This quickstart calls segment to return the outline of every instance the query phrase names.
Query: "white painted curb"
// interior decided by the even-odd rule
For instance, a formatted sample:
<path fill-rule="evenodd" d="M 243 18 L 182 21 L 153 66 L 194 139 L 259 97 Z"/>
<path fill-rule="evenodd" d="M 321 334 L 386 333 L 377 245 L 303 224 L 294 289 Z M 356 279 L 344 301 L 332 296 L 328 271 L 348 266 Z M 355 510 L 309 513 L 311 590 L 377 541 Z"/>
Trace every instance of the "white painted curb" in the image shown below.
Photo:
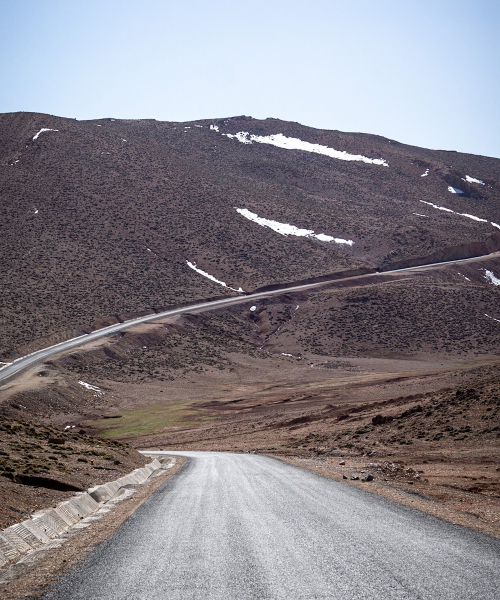
<path fill-rule="evenodd" d="M 80 493 L 68 500 L 61 502 L 57 507 L 36 512 L 31 518 L 22 522 L 11 526 L 0 532 L 0 570 L 12 564 L 18 562 L 25 554 L 49 542 L 68 530 L 82 519 L 95 512 L 105 503 L 112 499 L 126 486 L 134 486 L 143 484 L 153 473 L 159 470 L 162 464 L 155 458 L 151 463 L 124 476 L 115 481 L 91 488 L 86 492 Z"/>

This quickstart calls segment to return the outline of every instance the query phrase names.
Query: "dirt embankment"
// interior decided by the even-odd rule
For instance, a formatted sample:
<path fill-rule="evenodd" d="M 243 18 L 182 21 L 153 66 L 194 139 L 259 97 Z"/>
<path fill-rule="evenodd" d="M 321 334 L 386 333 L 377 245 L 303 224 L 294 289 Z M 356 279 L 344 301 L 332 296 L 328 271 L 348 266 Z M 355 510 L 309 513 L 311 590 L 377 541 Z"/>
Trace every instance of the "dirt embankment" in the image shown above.
<path fill-rule="evenodd" d="M 305 422 L 302 428 L 288 425 L 291 436 L 285 456 L 295 457 L 294 462 L 338 479 L 369 486 L 368 489 L 392 499 L 488 534 L 500 537 L 500 379 L 496 378 L 470 387 L 443 390 L 433 394 L 419 394 L 387 402 L 361 405 L 341 412 L 331 421 L 327 417 L 322 420 Z"/>
<path fill-rule="evenodd" d="M 126 443 L 96 438 L 73 429 L 67 431 L 26 421 L 0 416 L 0 530 L 27 518 L 36 510 L 47 508 L 55 504 L 78 491 L 116 479 L 138 467 L 142 467 L 147 461 L 144 457 Z"/>
<path fill-rule="evenodd" d="M 291 282 L 268 285 L 256 288 L 250 293 L 257 293 L 277 290 L 282 288 L 291 287 L 333 281 L 341 279 L 376 273 L 376 269 L 369 267 L 361 268 L 340 271 L 320 276 L 303 279 Z"/>
<path fill-rule="evenodd" d="M 383 272 L 392 270 L 412 267 L 443 262 L 486 256 L 493 253 L 500 251 L 500 232 L 492 235 L 486 240 L 482 242 L 471 242 L 449 247 L 426 256 L 413 258 L 395 262 L 391 262 L 380 267 L 379 271 Z"/>

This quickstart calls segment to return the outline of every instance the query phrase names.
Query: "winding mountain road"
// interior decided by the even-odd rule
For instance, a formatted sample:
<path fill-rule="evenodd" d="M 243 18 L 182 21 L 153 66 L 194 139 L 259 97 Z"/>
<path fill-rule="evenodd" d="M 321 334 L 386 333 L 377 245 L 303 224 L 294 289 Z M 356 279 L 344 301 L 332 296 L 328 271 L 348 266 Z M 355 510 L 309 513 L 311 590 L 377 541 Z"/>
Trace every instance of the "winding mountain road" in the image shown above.
<path fill-rule="evenodd" d="M 56 584 L 43 598 L 47 600 L 304 600 L 320 599 L 359 600 L 491 600 L 498 599 L 500 587 L 500 541 L 386 500 L 367 491 L 328 479 L 269 457 L 247 454 L 196 452 L 171 452 L 189 457 L 187 466 L 158 489 L 113 536 L 99 546 L 77 567 Z"/>
<path fill-rule="evenodd" d="M 65 341 L 37 351 L 13 361 L 0 368 L 0 384 L 23 371 L 29 367 L 44 361 L 51 356 L 70 349 L 83 346 L 88 343 L 112 334 L 117 333 L 143 323 L 147 323 L 168 317 L 200 310 L 208 310 L 239 303 L 248 302 L 285 293 L 308 290 L 350 280 L 372 278 L 389 275 L 395 273 L 407 272 L 444 266 L 450 264 L 483 260 L 490 258 L 500 257 L 500 252 L 496 252 L 489 255 L 423 265 L 381 272 L 355 276 L 293 286 L 285 286 L 279 289 L 261 292 L 235 297 L 231 297 L 213 301 L 203 302 L 148 315 L 106 327 Z"/>

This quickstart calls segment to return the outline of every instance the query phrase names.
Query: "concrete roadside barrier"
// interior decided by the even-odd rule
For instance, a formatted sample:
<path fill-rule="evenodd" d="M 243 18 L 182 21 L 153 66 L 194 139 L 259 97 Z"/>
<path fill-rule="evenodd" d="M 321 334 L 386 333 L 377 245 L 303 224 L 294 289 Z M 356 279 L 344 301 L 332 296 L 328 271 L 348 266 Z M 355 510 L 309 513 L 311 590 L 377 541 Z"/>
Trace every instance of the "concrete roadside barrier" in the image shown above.
<path fill-rule="evenodd" d="M 32 519 L 49 537 L 54 538 L 66 531 L 71 526 L 57 513 L 56 509 L 50 509 L 46 510 L 40 511 L 33 515 Z"/>
<path fill-rule="evenodd" d="M 12 526 L 3 531 L 4 536 L 16 549 L 20 554 L 24 554 L 32 549 L 32 546 L 25 541 L 15 530 Z"/>
<path fill-rule="evenodd" d="M 144 475 L 140 469 L 136 469 L 131 475 L 139 484 L 143 482 L 144 480 Z"/>
<path fill-rule="evenodd" d="M 67 531 L 83 519 L 99 510 L 103 504 L 114 498 L 127 486 L 137 486 L 142 484 L 154 473 L 162 467 L 162 463 L 155 458 L 151 463 L 116 480 L 90 489 L 86 492 L 80 493 L 69 499 L 60 503 L 57 507 L 39 511 L 33 514 L 31 518 L 0 531 L 0 569 L 4 569 L 10 564 L 16 563 L 26 554 L 35 549 L 39 548 Z"/>
<path fill-rule="evenodd" d="M 3 553 L 3 552 L 0 551 L 0 569 L 4 568 L 4 567 L 8 566 L 9 562 L 9 561 Z"/>
<path fill-rule="evenodd" d="M 102 485 L 94 488 L 89 488 L 88 492 L 91 497 L 98 503 L 106 502 L 110 499 L 112 494 L 106 485 Z"/>
<path fill-rule="evenodd" d="M 18 536 L 23 539 L 30 548 L 35 548 L 42 545 L 42 541 L 31 532 L 23 523 L 19 523 L 11 526 L 4 531 L 4 533 L 8 538 L 8 532 L 12 531 Z"/>
<path fill-rule="evenodd" d="M 89 495 L 97 502 L 101 503 L 108 501 L 115 496 L 118 491 L 121 487 L 117 480 L 88 490 Z"/>
<path fill-rule="evenodd" d="M 45 534 L 31 519 L 27 519 L 20 524 L 18 524 L 22 526 L 26 529 L 30 531 L 30 532 L 35 538 L 39 540 L 42 545 L 50 541 L 50 537 Z"/>
<path fill-rule="evenodd" d="M 10 562 L 17 562 L 22 555 L 21 553 L 2 532 L 0 535 L 0 551 L 5 558 Z"/>
<path fill-rule="evenodd" d="M 133 476 L 136 478 L 137 478 L 139 484 L 144 482 L 146 479 L 147 478 L 145 474 L 142 469 L 137 469 L 133 472 Z"/>
<path fill-rule="evenodd" d="M 138 475 L 145 480 L 149 477 L 150 473 L 144 468 L 137 470 L 137 475 Z"/>
<path fill-rule="evenodd" d="M 71 526 L 77 523 L 80 519 L 78 512 L 73 508 L 69 501 L 65 501 L 58 505 L 56 509 L 55 509 L 58 514 Z"/>
<path fill-rule="evenodd" d="M 122 488 L 126 486 L 131 485 L 137 484 L 137 483 L 131 475 L 126 475 L 128 476 L 124 476 L 117 480 L 117 482 L 120 486 Z"/>
<path fill-rule="evenodd" d="M 99 505 L 86 491 L 74 497 L 67 501 L 77 513 L 81 519 L 96 511 L 99 507 Z"/>

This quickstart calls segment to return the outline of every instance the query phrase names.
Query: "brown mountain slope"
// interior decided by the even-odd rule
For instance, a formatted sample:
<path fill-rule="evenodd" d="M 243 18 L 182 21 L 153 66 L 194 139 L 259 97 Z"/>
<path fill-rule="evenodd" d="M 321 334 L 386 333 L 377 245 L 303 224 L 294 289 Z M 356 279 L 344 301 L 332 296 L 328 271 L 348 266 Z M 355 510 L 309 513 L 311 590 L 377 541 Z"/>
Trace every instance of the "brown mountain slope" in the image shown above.
<path fill-rule="evenodd" d="M 496 159 L 415 148 L 370 135 L 323 131 L 273 119 L 261 121 L 246 117 L 187 123 L 112 120 L 80 121 L 30 113 L 14 113 L 0 116 L 0 157 L 2 321 L 0 356 L 9 357 L 25 352 L 28 344 L 42 346 L 59 337 L 69 337 L 84 328 L 95 327 L 108 317 L 157 310 L 188 301 L 234 293 L 188 268 L 188 260 L 233 288 L 249 290 L 271 283 L 293 281 L 358 267 L 384 267 L 435 254 L 445 256 L 448 248 L 460 247 L 468 255 L 480 252 L 473 244 L 484 243 L 500 230 L 491 223 L 500 223 L 500 161 Z M 279 134 L 385 162 L 390 166 L 356 160 L 348 161 L 302 150 L 290 150 L 259 142 L 243 143 L 230 136 L 242 132 L 263 136 Z M 354 242 L 350 245 L 308 237 L 284 236 L 243 217 L 235 208 L 246 209 L 260 217 Z M 448 186 L 462 189 L 463 194 L 449 193 Z M 495 249 L 500 240 L 493 239 L 487 247 Z"/>
<path fill-rule="evenodd" d="M 374 472 L 375 485 L 417 490 L 430 501 L 461 503 L 460 513 L 474 513 L 489 527 L 498 522 L 498 412 L 498 357 L 500 350 L 500 260 L 498 255 L 414 272 L 386 273 L 389 268 L 481 255 L 500 250 L 500 160 L 483 157 L 415 148 L 376 136 L 317 130 L 273 119 L 262 121 L 244 117 L 187 123 L 106 120 L 82 122 L 43 115 L 21 113 L 0 116 L 0 249 L 1 297 L 0 361 L 130 316 L 194 301 L 288 282 L 307 281 L 352 270 L 369 274 L 315 289 L 157 321 L 107 337 L 89 347 L 74 349 L 1 385 L 0 413 L 6 417 L 131 441 L 136 446 L 268 451 L 323 465 L 338 477 Z M 40 469 L 51 458 L 36 454 L 30 441 L 6 450 L 17 471 Z M 85 475 L 75 452 L 54 455 L 72 477 Z M 9 480 L 10 470 L 1 478 L 9 494 L 23 487 L 22 479 Z M 188 261 L 229 286 L 225 287 L 189 267 Z M 475 388 L 474 399 L 455 392 Z M 79 443 L 114 445 L 82 437 Z M 377 414 L 394 419 L 371 423 Z M 422 410 L 403 416 L 420 403 Z M 349 464 L 339 464 L 340 452 Z"/>

